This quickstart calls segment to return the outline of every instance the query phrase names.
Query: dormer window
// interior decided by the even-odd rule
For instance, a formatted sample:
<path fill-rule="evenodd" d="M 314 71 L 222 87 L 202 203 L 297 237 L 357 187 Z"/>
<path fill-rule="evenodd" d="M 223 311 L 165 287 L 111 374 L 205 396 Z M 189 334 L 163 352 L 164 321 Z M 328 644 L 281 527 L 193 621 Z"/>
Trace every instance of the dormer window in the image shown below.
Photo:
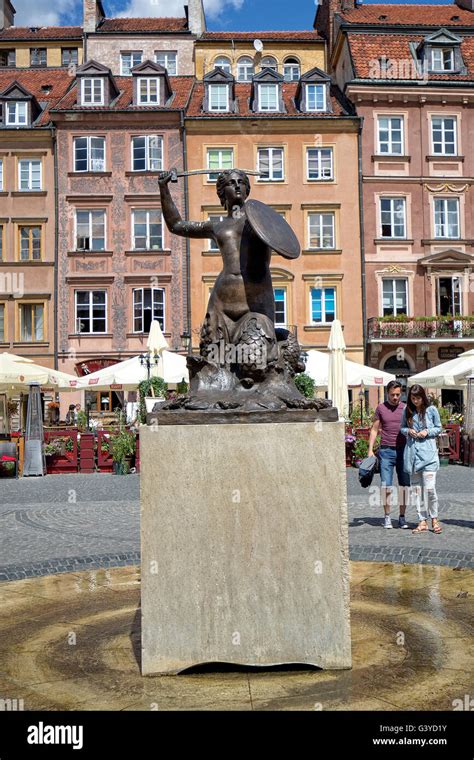
<path fill-rule="evenodd" d="M 160 100 L 159 95 L 159 78 L 144 77 L 140 77 L 138 81 L 138 104 L 143 105 L 159 105 Z"/>
<path fill-rule="evenodd" d="M 326 90 L 327 88 L 325 84 L 312 84 L 306 84 L 306 103 L 307 111 L 311 111 L 313 112 L 326 110 Z"/>
<path fill-rule="evenodd" d="M 26 126 L 28 122 L 27 102 L 7 102 L 6 107 L 6 122 L 7 126 Z"/>
<path fill-rule="evenodd" d="M 286 59 L 284 63 L 283 72 L 285 81 L 298 81 L 300 77 L 300 66 L 299 62 L 296 58 L 292 57 Z"/>
<path fill-rule="evenodd" d="M 258 111 L 279 111 L 279 86 L 277 83 L 273 84 L 274 83 L 268 84 L 258 84 Z"/>
<path fill-rule="evenodd" d="M 225 84 L 210 84 L 208 89 L 209 105 L 209 110 L 215 112 L 225 112 L 229 111 L 229 85 Z"/>
<path fill-rule="evenodd" d="M 449 72 L 454 70 L 454 52 L 453 48 L 435 48 L 431 50 L 431 68 L 433 71 L 444 72 Z"/>
<path fill-rule="evenodd" d="M 83 78 L 81 81 L 81 105 L 104 105 L 104 78 L 94 77 L 92 78 Z"/>

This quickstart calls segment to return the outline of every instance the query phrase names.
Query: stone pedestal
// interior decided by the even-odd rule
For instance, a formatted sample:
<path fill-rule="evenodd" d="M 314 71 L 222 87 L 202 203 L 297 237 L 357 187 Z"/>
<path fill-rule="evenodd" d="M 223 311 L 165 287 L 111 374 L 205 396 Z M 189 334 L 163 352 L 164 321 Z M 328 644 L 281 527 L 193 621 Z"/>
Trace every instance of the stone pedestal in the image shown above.
<path fill-rule="evenodd" d="M 289 423 L 180 425 L 141 427 L 142 635 L 142 675 L 173 674 L 196 664 L 220 662 L 262 666 L 303 663 L 330 669 L 351 667 L 346 482 L 343 423 L 318 421 Z"/>

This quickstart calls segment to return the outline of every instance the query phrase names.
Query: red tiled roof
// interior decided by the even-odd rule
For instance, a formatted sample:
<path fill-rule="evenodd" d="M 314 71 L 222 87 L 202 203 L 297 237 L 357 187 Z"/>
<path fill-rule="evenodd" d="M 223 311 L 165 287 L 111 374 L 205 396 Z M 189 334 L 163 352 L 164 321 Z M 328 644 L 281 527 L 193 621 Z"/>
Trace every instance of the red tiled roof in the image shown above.
<path fill-rule="evenodd" d="M 56 40 L 58 41 L 72 39 L 82 39 L 82 28 L 78 26 L 61 27 L 57 26 L 47 26 L 38 28 L 36 32 L 31 30 L 36 28 L 13 26 L 0 30 L 0 42 L 12 40 L 18 41 L 23 40 L 27 41 L 44 40 Z"/>
<path fill-rule="evenodd" d="M 138 33 L 142 32 L 149 33 L 184 32 L 189 32 L 187 18 L 163 17 L 153 17 L 151 18 L 105 18 L 96 31 L 99 33 Z"/>
<path fill-rule="evenodd" d="M 194 80 L 192 76 L 184 77 L 170 77 L 170 83 L 174 96 L 169 106 L 133 106 L 133 86 L 132 77 L 120 77 L 118 76 L 113 78 L 119 91 L 119 95 L 113 102 L 112 106 L 92 106 L 82 107 L 77 105 L 77 84 L 70 89 L 57 105 L 58 110 L 68 110 L 77 109 L 85 112 L 94 111 L 126 110 L 141 111 L 151 111 L 183 109 L 187 104 Z"/>
<path fill-rule="evenodd" d="M 200 40 L 205 41 L 221 40 L 252 41 L 256 39 L 267 40 L 310 40 L 308 41 L 322 40 L 321 36 L 315 30 L 289 31 L 281 31 L 276 31 L 228 32 L 205 32 L 201 35 Z"/>
<path fill-rule="evenodd" d="M 373 70 L 374 63 L 384 56 L 389 62 L 400 63 L 399 68 L 393 66 L 392 71 L 383 79 L 411 79 L 420 81 L 423 75 L 418 74 L 409 42 L 418 44 L 424 39 L 422 35 L 372 34 L 354 34 L 348 33 L 348 39 L 355 69 L 355 75 L 359 78 L 374 78 Z M 474 79 L 474 37 L 465 37 L 461 44 L 461 54 L 467 70 L 467 74 L 441 73 L 429 73 L 429 80 L 465 81 Z"/>
<path fill-rule="evenodd" d="M 474 22 L 474 13 L 455 5 L 394 4 L 390 5 L 384 4 L 372 4 L 355 7 L 340 13 L 345 22 L 365 24 L 388 25 L 405 25 L 428 26 L 472 26 Z"/>
<path fill-rule="evenodd" d="M 280 118 L 284 116 L 293 116 L 317 118 L 319 114 L 311 113 L 303 113 L 296 108 L 295 99 L 298 83 L 288 83 L 284 82 L 282 86 L 283 92 L 283 98 L 286 110 L 283 114 L 279 112 L 268 112 L 262 113 L 251 111 L 250 102 L 253 86 L 249 83 L 235 83 L 235 95 L 238 105 L 237 113 L 219 113 L 203 111 L 202 107 L 204 98 L 204 83 L 196 83 L 186 115 L 190 117 L 206 116 L 220 118 L 238 117 L 267 118 Z M 321 114 L 325 116 L 340 116 L 346 114 L 341 104 L 335 95 L 336 88 L 331 87 L 331 99 L 333 112 Z"/>
<path fill-rule="evenodd" d="M 8 70 L 0 70 L 0 92 L 2 92 L 11 84 L 16 81 L 32 94 L 40 103 L 47 103 L 47 105 L 35 124 L 35 126 L 44 126 L 50 121 L 49 110 L 56 105 L 65 94 L 71 83 L 71 78 L 66 70 L 62 69 L 30 70 L 24 70 L 18 69 L 14 71 Z M 42 86 L 51 85 L 51 89 L 50 93 L 42 91 Z"/>

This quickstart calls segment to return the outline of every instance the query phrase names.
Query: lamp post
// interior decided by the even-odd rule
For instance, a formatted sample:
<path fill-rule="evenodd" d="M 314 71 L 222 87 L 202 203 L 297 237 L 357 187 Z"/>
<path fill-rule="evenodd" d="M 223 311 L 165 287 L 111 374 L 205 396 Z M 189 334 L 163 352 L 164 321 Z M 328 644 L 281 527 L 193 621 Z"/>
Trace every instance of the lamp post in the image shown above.
<path fill-rule="evenodd" d="M 139 357 L 139 360 L 142 367 L 145 366 L 147 369 L 147 379 L 150 380 L 150 373 L 152 366 L 158 366 L 159 361 L 159 357 L 156 353 L 152 355 L 149 353 L 145 354 L 141 354 Z"/>
<path fill-rule="evenodd" d="M 186 353 L 190 353 L 189 352 L 191 341 L 191 337 L 188 331 L 184 331 L 182 335 L 180 336 L 182 345 L 183 348 Z"/>
<path fill-rule="evenodd" d="M 360 426 L 363 427 L 363 404 L 365 396 L 365 395 L 363 387 L 362 385 L 358 395 L 360 404 Z"/>

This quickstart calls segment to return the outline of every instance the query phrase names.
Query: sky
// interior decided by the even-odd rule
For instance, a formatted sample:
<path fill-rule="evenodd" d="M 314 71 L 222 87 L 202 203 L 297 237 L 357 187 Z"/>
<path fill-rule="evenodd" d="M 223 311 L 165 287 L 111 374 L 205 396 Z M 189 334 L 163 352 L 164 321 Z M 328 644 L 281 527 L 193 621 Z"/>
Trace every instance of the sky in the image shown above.
<path fill-rule="evenodd" d="M 232 30 L 236 31 L 308 29 L 312 28 L 317 0 L 204 0 L 208 30 Z M 79 25 L 82 21 L 82 0 L 25 0 L 12 0 L 17 12 L 14 23 L 18 26 L 47 25 Z M 104 8 L 107 16 L 134 16 L 138 17 L 183 15 L 183 0 L 103 0 Z M 453 4 L 448 0 L 430 0 L 431 4 Z"/>

